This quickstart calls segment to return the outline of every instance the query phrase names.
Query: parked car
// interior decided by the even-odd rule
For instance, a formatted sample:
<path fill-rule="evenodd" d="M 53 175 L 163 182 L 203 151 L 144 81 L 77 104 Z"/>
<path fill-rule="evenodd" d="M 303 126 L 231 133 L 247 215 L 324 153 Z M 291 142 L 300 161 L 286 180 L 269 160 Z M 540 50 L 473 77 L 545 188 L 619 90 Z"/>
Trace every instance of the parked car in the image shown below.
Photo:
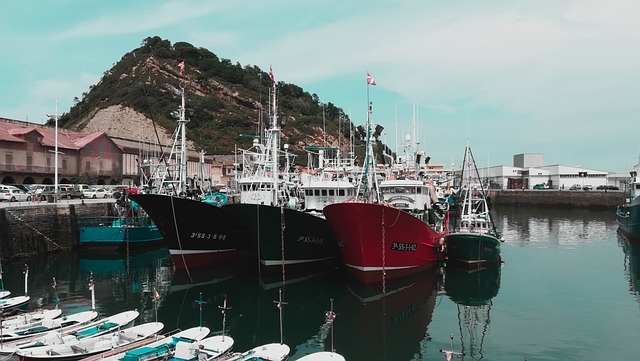
<path fill-rule="evenodd" d="M 24 190 L 16 188 L 11 189 L 10 187 L 6 189 L 0 190 L 0 201 L 7 201 L 11 202 L 22 201 L 31 201 L 32 198 L 30 194 L 26 193 Z"/>
<path fill-rule="evenodd" d="M 607 188 L 609 190 L 619 190 L 619 187 L 611 185 L 608 185 Z"/>
<path fill-rule="evenodd" d="M 547 187 L 546 188 L 545 184 L 537 184 L 533 186 L 533 189 L 546 189 Z"/>
<path fill-rule="evenodd" d="M 586 191 L 593 190 L 593 186 L 591 185 L 585 185 L 581 188 Z"/>
<path fill-rule="evenodd" d="M 582 186 L 578 184 L 576 184 L 572 185 L 569 189 L 570 190 L 581 190 L 582 188 Z"/>
<path fill-rule="evenodd" d="M 68 189 L 66 194 L 67 198 L 71 199 L 78 198 L 84 198 L 84 194 L 82 190 L 79 188 L 73 187 Z"/>
<path fill-rule="evenodd" d="M 94 198 L 92 199 L 101 198 L 106 198 L 112 193 L 104 188 L 92 188 L 85 191 L 84 192 L 84 197 L 87 198 Z"/>

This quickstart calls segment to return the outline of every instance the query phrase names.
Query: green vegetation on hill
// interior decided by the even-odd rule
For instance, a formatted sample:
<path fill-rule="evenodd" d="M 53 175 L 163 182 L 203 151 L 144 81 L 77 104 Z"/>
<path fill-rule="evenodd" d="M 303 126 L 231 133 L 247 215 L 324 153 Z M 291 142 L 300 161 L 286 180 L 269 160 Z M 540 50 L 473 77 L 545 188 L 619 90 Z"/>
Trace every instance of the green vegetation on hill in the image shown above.
<path fill-rule="evenodd" d="M 201 147 L 206 147 L 209 154 L 232 154 L 236 146 L 241 148 L 250 146 L 251 139 L 239 137 L 242 133 L 255 134 L 268 123 L 268 100 L 271 81 L 268 73 L 255 66 L 243 66 L 228 59 L 220 58 L 207 49 L 195 47 L 187 42 L 172 43 L 157 36 L 144 39 L 140 47 L 126 54 L 109 70 L 105 72 L 101 80 L 75 101 L 75 105 L 58 119 L 60 126 L 66 128 L 77 128 L 90 121 L 97 110 L 116 105 L 123 105 L 143 114 L 164 128 L 171 130 L 175 128 L 175 120 L 171 115 L 180 105 L 180 86 L 185 86 L 188 113 L 190 121 L 187 125 L 187 137 Z M 291 145 L 291 150 L 299 155 L 303 153 L 302 147 L 306 145 L 322 145 L 325 138 L 322 131 L 326 130 L 326 140 L 333 146 L 337 145 L 339 136 L 343 145 L 349 138 L 349 120 L 342 110 L 330 102 L 322 103 L 316 94 L 310 94 L 297 85 L 278 81 L 278 113 L 282 124 L 283 142 Z M 356 139 L 357 159 L 364 159 L 364 148 L 361 139 Z M 180 75 L 178 63 L 185 61 L 185 73 Z M 306 161 L 306 157 L 298 157 L 298 163 Z M 377 150 L 383 146 L 379 142 Z M 340 118 L 343 122 L 339 128 Z M 380 154 L 377 159 L 383 159 Z"/>

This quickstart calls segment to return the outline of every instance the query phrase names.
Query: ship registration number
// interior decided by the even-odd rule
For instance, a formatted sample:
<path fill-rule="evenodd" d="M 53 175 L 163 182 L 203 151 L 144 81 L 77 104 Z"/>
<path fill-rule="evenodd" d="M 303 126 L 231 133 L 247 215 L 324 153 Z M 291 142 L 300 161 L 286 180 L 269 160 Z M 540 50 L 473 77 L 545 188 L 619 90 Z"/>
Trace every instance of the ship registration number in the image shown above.
<path fill-rule="evenodd" d="M 391 250 L 406 251 L 416 251 L 417 247 L 417 244 L 409 243 L 394 242 L 391 246 Z"/>
<path fill-rule="evenodd" d="M 226 234 L 218 234 L 202 233 L 198 233 L 192 232 L 191 237 L 193 239 L 205 239 L 222 240 L 226 240 Z"/>

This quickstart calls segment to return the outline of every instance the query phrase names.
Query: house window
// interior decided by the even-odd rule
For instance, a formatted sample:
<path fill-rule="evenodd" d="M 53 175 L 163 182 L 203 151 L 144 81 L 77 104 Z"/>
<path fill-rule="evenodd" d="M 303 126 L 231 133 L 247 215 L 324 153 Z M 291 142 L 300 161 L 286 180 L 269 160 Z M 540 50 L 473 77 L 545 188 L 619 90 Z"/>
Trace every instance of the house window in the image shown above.
<path fill-rule="evenodd" d="M 67 170 L 67 160 L 68 159 L 64 158 L 62 160 L 62 168 L 63 170 Z"/>
<path fill-rule="evenodd" d="M 26 158 L 26 163 L 27 171 L 32 171 L 32 169 L 33 157 L 31 155 L 27 155 Z"/>

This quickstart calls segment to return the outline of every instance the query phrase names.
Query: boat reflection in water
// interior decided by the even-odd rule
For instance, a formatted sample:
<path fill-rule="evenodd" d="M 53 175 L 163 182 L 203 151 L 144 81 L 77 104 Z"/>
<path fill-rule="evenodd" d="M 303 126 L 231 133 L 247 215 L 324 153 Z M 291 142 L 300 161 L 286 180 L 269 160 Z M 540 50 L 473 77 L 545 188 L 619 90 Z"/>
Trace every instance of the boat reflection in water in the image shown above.
<path fill-rule="evenodd" d="M 335 344 L 337 351 L 348 360 L 407 360 L 416 359 L 416 355 L 421 352 L 421 343 L 428 338 L 427 329 L 431 321 L 437 294 L 436 284 L 440 277 L 436 267 L 410 277 L 391 280 L 383 284 L 369 285 L 353 280 L 345 285 L 346 291 L 344 299 L 336 302 Z"/>
<path fill-rule="evenodd" d="M 460 338 L 462 345 L 462 350 L 466 359 L 477 360 L 484 358 L 483 349 L 485 338 L 489 334 L 490 315 L 492 300 L 499 293 L 501 273 L 501 264 L 493 264 L 483 268 L 470 270 L 451 265 L 446 268 L 445 283 L 445 293 L 457 306 Z"/>
<path fill-rule="evenodd" d="M 640 242 L 630 241 L 626 236 L 619 232 L 618 235 L 618 243 L 623 250 L 625 257 L 624 262 L 625 272 L 629 279 L 629 292 L 634 295 L 636 299 L 640 302 Z"/>
<path fill-rule="evenodd" d="M 140 311 L 140 320 L 147 322 L 155 321 L 154 290 L 163 295 L 167 293 L 172 277 L 173 267 L 168 249 L 164 248 L 138 250 L 123 254 L 107 254 L 87 252 L 80 253 L 78 262 L 81 280 L 87 280 L 92 277 L 94 281 L 97 304 L 109 305 L 109 312 L 120 312 L 132 306 Z M 120 305 L 115 310 L 111 310 L 113 305 Z"/>

